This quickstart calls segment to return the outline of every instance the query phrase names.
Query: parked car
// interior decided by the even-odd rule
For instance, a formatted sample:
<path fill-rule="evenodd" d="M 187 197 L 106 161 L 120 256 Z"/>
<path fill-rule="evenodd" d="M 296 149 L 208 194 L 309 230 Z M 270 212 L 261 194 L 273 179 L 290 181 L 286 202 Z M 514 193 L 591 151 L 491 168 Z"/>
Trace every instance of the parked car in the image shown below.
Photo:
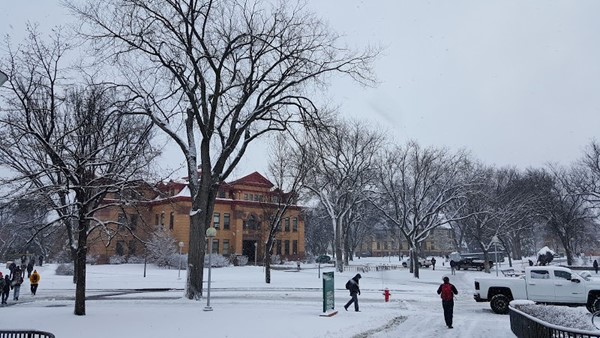
<path fill-rule="evenodd" d="M 508 306 L 510 301 L 515 299 L 526 300 L 549 304 L 574 306 L 585 305 L 590 312 L 600 311 L 600 282 L 574 272 L 567 268 L 556 266 L 534 266 L 526 267 L 524 276 L 517 278 L 498 277 L 494 278 L 476 278 L 474 282 L 475 287 L 474 298 L 476 302 L 490 302 L 491 309 L 497 314 L 507 314 L 509 310 Z"/>
<path fill-rule="evenodd" d="M 431 261 L 424 258 L 419 258 L 417 263 L 419 268 L 423 267 L 427 268 L 431 266 Z M 411 261 L 409 257 L 402 262 L 402 266 L 406 268 L 409 267 L 410 261 Z"/>
<path fill-rule="evenodd" d="M 316 258 L 316 263 L 327 264 L 327 263 L 331 263 L 332 259 L 331 256 L 327 255 L 321 255 Z"/>
<path fill-rule="evenodd" d="M 467 270 L 470 269 L 475 269 L 479 271 L 485 270 L 484 261 L 485 260 L 481 260 L 473 258 L 463 258 L 457 262 L 456 265 L 456 269 L 460 270 L 461 269 Z M 489 265 L 490 269 L 492 267 L 494 263 L 493 261 L 489 261 Z"/>

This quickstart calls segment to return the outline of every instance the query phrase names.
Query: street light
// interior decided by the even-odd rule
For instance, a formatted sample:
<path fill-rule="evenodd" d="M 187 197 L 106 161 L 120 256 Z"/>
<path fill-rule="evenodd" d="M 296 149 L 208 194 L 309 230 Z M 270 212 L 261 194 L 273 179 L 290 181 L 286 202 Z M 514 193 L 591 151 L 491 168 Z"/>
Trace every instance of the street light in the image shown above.
<path fill-rule="evenodd" d="M 184 245 L 184 244 L 181 240 L 178 244 L 179 248 L 179 264 L 178 279 L 181 279 L 180 276 L 182 261 L 182 249 Z"/>
<path fill-rule="evenodd" d="M 211 271 L 212 263 L 211 259 L 212 253 L 212 246 L 213 238 L 217 235 L 217 231 L 214 227 L 210 226 L 206 231 L 206 237 L 208 238 L 209 250 L 209 260 L 208 265 L 209 263 L 208 272 L 208 281 L 207 300 L 207 304 L 205 308 L 204 307 L 204 311 L 211 311 L 213 310 L 210 304 L 211 279 Z"/>
<path fill-rule="evenodd" d="M 495 256 L 496 274 L 497 277 L 498 275 L 498 264 L 497 249 L 497 245 L 499 242 L 499 240 L 497 236 L 493 236 L 492 239 L 492 243 L 494 244 Z"/>
<path fill-rule="evenodd" d="M 0 71 L 0 86 L 2 86 L 8 79 L 8 77 L 4 72 Z"/>

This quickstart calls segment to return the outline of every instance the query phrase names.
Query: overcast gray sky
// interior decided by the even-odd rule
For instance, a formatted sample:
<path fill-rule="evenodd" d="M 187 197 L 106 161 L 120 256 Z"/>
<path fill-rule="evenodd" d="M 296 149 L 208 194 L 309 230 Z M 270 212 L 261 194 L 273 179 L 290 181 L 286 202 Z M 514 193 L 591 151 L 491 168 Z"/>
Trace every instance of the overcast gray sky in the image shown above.
<path fill-rule="evenodd" d="M 584 146 L 600 134 L 600 21 L 596 18 L 600 10 L 600 1 L 565 0 L 561 1 L 535 0 L 460 1 L 346 0 L 308 0 L 309 5 L 353 46 L 379 45 L 385 48 L 375 66 L 380 84 L 375 88 L 363 88 L 343 79 L 333 81 L 328 97 L 338 104 L 342 114 L 359 118 L 387 129 L 399 143 L 413 138 L 426 145 L 446 146 L 452 149 L 465 148 L 487 163 L 497 165 L 540 166 L 547 162 L 569 163 L 579 157 Z M 0 0 L 0 33 L 21 36 L 25 20 L 39 21 L 48 26 L 66 21 L 64 11 L 57 0 Z M 255 146 L 238 171 L 243 174 L 256 170 L 264 171 L 264 158 Z"/>

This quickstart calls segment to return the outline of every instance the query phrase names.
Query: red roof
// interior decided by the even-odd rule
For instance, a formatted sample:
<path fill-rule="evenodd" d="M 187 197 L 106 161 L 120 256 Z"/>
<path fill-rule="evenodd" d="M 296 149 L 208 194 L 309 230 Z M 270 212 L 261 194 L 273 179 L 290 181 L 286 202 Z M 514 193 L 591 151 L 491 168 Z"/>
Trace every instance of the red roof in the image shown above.
<path fill-rule="evenodd" d="M 254 172 L 250 174 L 232 182 L 227 183 L 230 185 L 245 185 L 261 187 L 271 188 L 275 185 L 266 178 L 257 172 Z"/>

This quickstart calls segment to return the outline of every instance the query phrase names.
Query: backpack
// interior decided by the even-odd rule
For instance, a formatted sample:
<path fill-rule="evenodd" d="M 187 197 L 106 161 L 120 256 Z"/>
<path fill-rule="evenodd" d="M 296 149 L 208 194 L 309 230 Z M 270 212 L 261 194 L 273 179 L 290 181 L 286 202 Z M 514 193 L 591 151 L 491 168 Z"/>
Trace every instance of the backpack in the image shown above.
<path fill-rule="evenodd" d="M 5 279 L 4 278 L 0 278 L 0 292 L 3 291 L 4 287 L 6 283 Z"/>
<path fill-rule="evenodd" d="M 349 290 L 351 289 L 351 282 L 352 281 L 348 280 L 345 286 L 346 289 Z"/>
<path fill-rule="evenodd" d="M 453 299 L 452 285 L 448 283 L 444 283 L 441 287 L 441 297 L 442 301 L 452 301 Z"/>

